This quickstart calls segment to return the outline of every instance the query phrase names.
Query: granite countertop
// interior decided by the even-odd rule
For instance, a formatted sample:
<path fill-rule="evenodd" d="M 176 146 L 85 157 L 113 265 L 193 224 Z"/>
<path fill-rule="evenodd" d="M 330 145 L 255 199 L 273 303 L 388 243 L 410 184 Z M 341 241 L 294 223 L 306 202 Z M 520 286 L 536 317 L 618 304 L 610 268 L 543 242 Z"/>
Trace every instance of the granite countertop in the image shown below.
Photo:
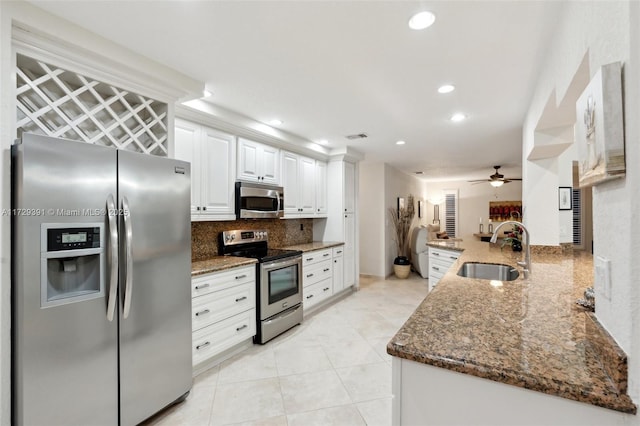
<path fill-rule="evenodd" d="M 428 243 L 432 247 L 464 251 L 457 260 L 388 344 L 387 351 L 390 355 L 537 391 L 628 413 L 636 414 L 636 407 L 626 393 L 626 356 L 597 321 L 595 315 L 574 303 L 592 283 L 593 260 L 591 255 L 576 251 L 568 254 L 538 253 L 532 255 L 531 276 L 524 280 L 522 270 L 516 263 L 524 255 L 488 242 L 466 241 L 450 243 Z M 513 281 L 493 281 L 460 277 L 456 271 L 467 261 L 508 264 L 520 270 L 520 277 Z"/>
<path fill-rule="evenodd" d="M 461 252 L 465 250 L 465 242 L 462 240 L 433 240 L 426 243 L 427 246 L 437 248 L 457 251 Z M 468 247 L 468 242 L 467 245 Z"/>
<path fill-rule="evenodd" d="M 315 242 L 293 245 L 280 248 L 284 249 L 297 250 L 301 250 L 302 252 L 306 252 L 318 250 L 344 245 L 344 242 L 331 242 L 313 241 Z"/>
<path fill-rule="evenodd" d="M 230 256 L 216 256 L 209 259 L 201 261 L 193 262 L 191 268 L 192 271 L 191 276 L 196 276 L 215 272 L 236 267 L 258 263 L 256 259 Z"/>

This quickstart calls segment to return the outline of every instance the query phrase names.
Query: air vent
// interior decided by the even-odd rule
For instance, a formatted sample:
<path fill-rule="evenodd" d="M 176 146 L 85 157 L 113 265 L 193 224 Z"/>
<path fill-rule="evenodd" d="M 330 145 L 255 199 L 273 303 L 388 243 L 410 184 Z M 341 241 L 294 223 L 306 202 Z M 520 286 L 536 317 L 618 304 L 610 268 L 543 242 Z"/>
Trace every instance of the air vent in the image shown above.
<path fill-rule="evenodd" d="M 423 174 L 423 172 L 421 171 L 415 171 L 414 174 L 419 175 Z"/>
<path fill-rule="evenodd" d="M 369 136 L 365 133 L 358 133 L 360 134 L 347 135 L 346 138 L 350 140 L 361 139 L 367 138 Z"/>

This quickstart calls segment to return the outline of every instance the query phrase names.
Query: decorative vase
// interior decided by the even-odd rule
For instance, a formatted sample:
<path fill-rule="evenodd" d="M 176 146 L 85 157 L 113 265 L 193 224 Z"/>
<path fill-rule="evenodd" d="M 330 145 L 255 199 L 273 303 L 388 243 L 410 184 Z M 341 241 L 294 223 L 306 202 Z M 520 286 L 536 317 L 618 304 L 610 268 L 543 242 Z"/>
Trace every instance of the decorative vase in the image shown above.
<path fill-rule="evenodd" d="M 397 278 L 402 279 L 406 279 L 409 275 L 411 266 L 409 261 L 407 257 L 403 256 L 399 256 L 394 259 L 394 273 Z"/>
<path fill-rule="evenodd" d="M 514 240 L 512 243 L 512 249 L 514 252 L 518 252 L 522 251 L 522 246 L 520 241 L 518 240 Z"/>

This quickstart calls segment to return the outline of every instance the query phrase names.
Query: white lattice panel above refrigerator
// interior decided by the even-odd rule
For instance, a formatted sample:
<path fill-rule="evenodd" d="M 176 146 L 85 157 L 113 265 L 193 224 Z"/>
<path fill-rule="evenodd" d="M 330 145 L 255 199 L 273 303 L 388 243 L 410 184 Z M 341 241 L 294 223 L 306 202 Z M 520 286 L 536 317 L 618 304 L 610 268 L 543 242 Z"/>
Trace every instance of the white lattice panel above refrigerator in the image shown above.
<path fill-rule="evenodd" d="M 17 60 L 17 128 L 22 131 L 42 134 L 102 145 L 160 156 L 168 156 L 167 104 L 83 76 L 19 54 Z"/>

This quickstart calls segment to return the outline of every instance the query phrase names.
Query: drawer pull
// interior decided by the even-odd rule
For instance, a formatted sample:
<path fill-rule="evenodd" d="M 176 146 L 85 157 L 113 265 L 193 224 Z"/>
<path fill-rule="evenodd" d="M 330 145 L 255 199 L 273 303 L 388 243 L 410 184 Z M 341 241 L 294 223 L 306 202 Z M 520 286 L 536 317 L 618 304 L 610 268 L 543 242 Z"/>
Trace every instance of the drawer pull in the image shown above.
<path fill-rule="evenodd" d="M 235 301 L 238 302 L 248 299 L 247 298 L 246 296 L 241 296 L 243 297 L 236 298 Z"/>
<path fill-rule="evenodd" d="M 331 271 L 330 270 L 330 268 L 326 268 L 322 271 L 325 272 Z"/>
<path fill-rule="evenodd" d="M 311 295 L 306 296 L 306 299 L 309 299 L 315 296 L 313 294 Z"/>
<path fill-rule="evenodd" d="M 195 286 L 195 290 L 200 290 L 210 287 L 210 284 L 209 283 L 205 283 L 207 284 L 199 285 Z"/>
<path fill-rule="evenodd" d="M 238 327 L 237 326 L 236 331 L 240 331 L 248 327 L 249 326 L 245 324 L 245 325 L 240 326 L 242 327 Z"/>
<path fill-rule="evenodd" d="M 205 310 L 195 313 L 195 316 L 199 316 L 204 315 L 210 313 L 210 310 L 209 309 L 205 309 Z"/>
<path fill-rule="evenodd" d="M 327 291 L 331 288 L 327 287 L 323 289 L 323 291 Z"/>
<path fill-rule="evenodd" d="M 326 257 L 330 255 L 330 253 L 327 253 L 323 254 L 323 257 Z"/>
<path fill-rule="evenodd" d="M 306 258 L 306 261 L 311 261 L 315 258 L 311 257 L 310 258 Z"/>
<path fill-rule="evenodd" d="M 312 272 L 311 274 L 307 274 L 306 277 L 309 278 L 313 276 L 314 275 Z"/>
<path fill-rule="evenodd" d="M 437 267 L 433 267 L 431 268 L 437 271 L 441 270 Z"/>
<path fill-rule="evenodd" d="M 245 278 L 248 276 L 245 274 L 238 276 L 235 277 L 236 280 Z"/>
<path fill-rule="evenodd" d="M 340 250 L 335 253 L 337 254 L 341 254 L 342 252 L 342 250 Z"/>
<path fill-rule="evenodd" d="M 433 255 L 436 256 L 440 256 L 440 253 L 434 252 Z"/>
<path fill-rule="evenodd" d="M 196 350 L 199 350 L 206 347 L 210 345 L 210 342 L 208 341 L 200 345 L 196 346 Z"/>
<path fill-rule="evenodd" d="M 450 259 L 457 260 L 457 257 L 451 256 L 450 255 Z"/>

